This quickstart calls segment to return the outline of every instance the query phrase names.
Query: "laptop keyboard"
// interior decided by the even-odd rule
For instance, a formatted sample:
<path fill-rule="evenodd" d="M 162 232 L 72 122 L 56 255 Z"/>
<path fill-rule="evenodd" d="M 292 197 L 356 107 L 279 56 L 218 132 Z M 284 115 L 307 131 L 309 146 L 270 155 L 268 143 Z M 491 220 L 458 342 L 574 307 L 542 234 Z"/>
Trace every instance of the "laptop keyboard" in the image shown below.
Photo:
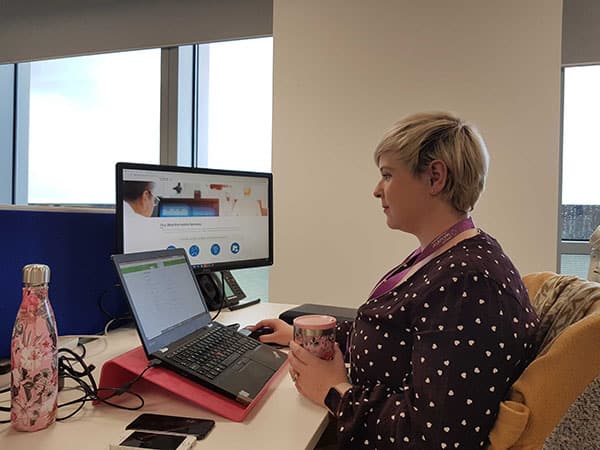
<path fill-rule="evenodd" d="M 169 355 L 170 359 L 183 366 L 207 378 L 212 379 L 218 375 L 246 352 L 252 350 L 261 344 L 255 340 L 248 338 L 226 327 L 218 327 L 196 338 L 189 341 L 177 349 Z"/>

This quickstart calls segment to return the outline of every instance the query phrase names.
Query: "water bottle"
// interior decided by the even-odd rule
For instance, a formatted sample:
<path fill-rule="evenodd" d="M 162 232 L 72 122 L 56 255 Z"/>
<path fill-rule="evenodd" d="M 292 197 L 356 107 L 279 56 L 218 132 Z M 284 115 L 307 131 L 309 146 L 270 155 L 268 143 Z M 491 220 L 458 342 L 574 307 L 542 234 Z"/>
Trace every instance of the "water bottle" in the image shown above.
<path fill-rule="evenodd" d="M 50 278 L 50 270 L 48 266 L 40 264 L 30 264 L 23 267 L 23 279 L 22 302 L 18 311 L 13 330 L 11 345 L 11 425 L 18 431 L 35 431 L 43 429 L 55 422 L 57 409 L 58 387 L 57 328 L 54 314 L 48 296 L 48 286 Z"/>

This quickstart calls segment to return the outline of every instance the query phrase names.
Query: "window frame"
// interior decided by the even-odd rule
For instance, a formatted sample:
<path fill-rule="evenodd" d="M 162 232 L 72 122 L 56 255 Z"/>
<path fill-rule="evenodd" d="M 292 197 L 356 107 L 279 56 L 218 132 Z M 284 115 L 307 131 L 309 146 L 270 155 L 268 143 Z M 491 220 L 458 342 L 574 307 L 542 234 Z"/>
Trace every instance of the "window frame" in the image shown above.
<path fill-rule="evenodd" d="M 559 154 L 559 177 L 558 204 L 557 213 L 558 217 L 557 238 L 558 242 L 557 249 L 557 260 L 556 260 L 557 274 L 561 272 L 561 260 L 563 255 L 590 255 L 591 248 L 588 240 L 585 241 L 562 239 L 562 202 L 563 180 L 563 169 L 564 141 L 563 137 L 564 131 L 564 117 L 565 85 L 565 70 L 570 67 L 579 67 L 597 65 L 597 63 L 590 63 L 588 64 L 573 64 L 571 65 L 563 64 L 561 68 L 561 79 L 560 87 L 561 91 L 560 116 L 560 129 L 559 133 L 560 137 Z"/>
<path fill-rule="evenodd" d="M 11 204 L 14 202 L 13 197 L 13 180 L 14 132 L 15 96 L 15 65 L 0 65 L 0 97 L 6 100 L 0 103 L 0 203 Z"/>
<path fill-rule="evenodd" d="M 9 100 L 2 103 L 0 113 L 0 168 L 0 204 L 29 205 L 28 198 L 29 123 L 30 97 L 30 62 L 0 65 L 0 95 Z M 178 93 L 179 76 L 183 71 L 179 70 L 179 48 L 161 48 L 160 139 L 160 164 L 189 165 L 191 160 L 191 147 L 187 147 L 190 155 L 186 157 L 183 147 L 184 140 L 179 135 L 185 131 L 185 126 L 178 126 L 178 115 L 185 117 L 182 103 L 178 102 L 178 97 L 184 97 L 185 93 Z M 93 204 L 84 204 L 79 206 L 105 209 L 107 205 Z"/>

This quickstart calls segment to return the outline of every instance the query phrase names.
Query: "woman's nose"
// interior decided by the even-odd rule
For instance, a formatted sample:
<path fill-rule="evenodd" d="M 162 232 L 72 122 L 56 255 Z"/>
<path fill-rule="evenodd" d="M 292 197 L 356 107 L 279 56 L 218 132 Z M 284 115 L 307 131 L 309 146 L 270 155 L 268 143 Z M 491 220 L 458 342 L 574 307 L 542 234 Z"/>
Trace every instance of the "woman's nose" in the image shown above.
<path fill-rule="evenodd" d="M 380 183 L 378 182 L 375 187 L 373 194 L 376 198 L 380 198 L 381 196 L 381 191 L 382 191 L 380 187 Z"/>

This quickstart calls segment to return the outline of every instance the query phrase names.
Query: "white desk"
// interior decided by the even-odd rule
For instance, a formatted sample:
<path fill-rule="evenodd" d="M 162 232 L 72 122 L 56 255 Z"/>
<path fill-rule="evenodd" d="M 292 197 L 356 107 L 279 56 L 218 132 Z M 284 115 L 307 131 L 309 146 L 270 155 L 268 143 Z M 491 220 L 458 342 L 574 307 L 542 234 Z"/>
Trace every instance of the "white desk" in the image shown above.
<path fill-rule="evenodd" d="M 243 422 L 232 422 L 186 401 L 171 397 L 158 390 L 134 385 L 134 389 L 142 395 L 146 405 L 139 411 L 127 411 L 103 405 L 97 406 L 87 404 L 84 409 L 68 420 L 59 422 L 44 430 L 31 433 L 16 432 L 9 424 L 0 425 L 0 450 L 32 450 L 36 449 L 51 450 L 106 450 L 110 443 L 116 443 L 125 432 L 124 427 L 141 412 L 149 412 L 207 418 L 213 418 L 216 422 L 214 429 L 204 440 L 197 441 L 194 449 L 269 449 L 312 449 L 318 441 L 328 422 L 326 410 L 312 403 L 298 394 L 286 370 L 273 382 L 264 396 L 249 414 Z M 134 329 L 118 329 L 110 333 L 106 343 L 99 341 L 87 344 L 88 354 L 85 361 L 97 365 L 94 376 L 99 383 L 101 363 L 141 344 Z M 239 323 L 243 326 L 253 324 L 262 318 L 277 317 L 279 313 L 295 305 L 262 303 L 234 312 L 222 312 L 217 321 L 226 324 Z M 59 403 L 64 402 L 66 393 L 59 395 Z M 61 407 L 59 416 L 66 415 Z M 0 417 L 7 417 L 8 413 L 2 413 Z"/>

